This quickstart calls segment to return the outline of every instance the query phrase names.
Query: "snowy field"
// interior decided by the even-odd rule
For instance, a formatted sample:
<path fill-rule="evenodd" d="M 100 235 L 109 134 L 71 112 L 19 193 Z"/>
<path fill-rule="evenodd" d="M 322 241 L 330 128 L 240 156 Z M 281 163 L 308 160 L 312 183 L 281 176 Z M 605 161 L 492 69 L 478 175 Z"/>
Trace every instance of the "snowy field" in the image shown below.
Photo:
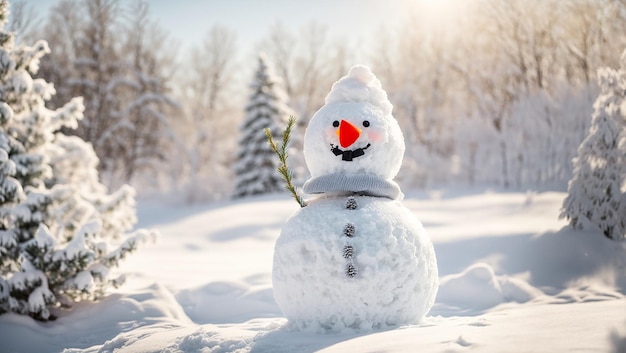
<path fill-rule="evenodd" d="M 252 352 L 260 353 L 341 352 L 626 352 L 626 244 L 610 241 L 594 232 L 574 232 L 557 218 L 565 193 L 508 193 L 481 191 L 477 192 L 458 192 L 408 193 L 404 202 L 423 223 L 435 245 L 441 282 L 435 307 L 421 324 L 380 331 L 327 333 L 293 331 L 273 300 L 271 278 L 273 246 L 285 221 L 299 206 L 285 195 L 280 195 L 191 207 L 144 201 L 139 205 L 139 226 L 156 228 L 162 233 L 159 242 L 146 246 L 124 262 L 121 270 L 129 273 L 126 284 L 100 303 L 81 303 L 68 311 L 58 313 L 57 321 L 42 323 L 12 314 L 0 315 L 0 352 L 24 353 L 37 352 Z"/>

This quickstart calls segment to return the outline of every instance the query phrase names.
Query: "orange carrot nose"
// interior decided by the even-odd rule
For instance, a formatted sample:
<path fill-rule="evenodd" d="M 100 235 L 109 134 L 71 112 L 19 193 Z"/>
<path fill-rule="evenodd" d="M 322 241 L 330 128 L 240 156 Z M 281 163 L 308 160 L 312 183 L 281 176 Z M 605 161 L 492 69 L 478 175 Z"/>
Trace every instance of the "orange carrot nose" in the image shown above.
<path fill-rule="evenodd" d="M 348 147 L 354 143 L 360 136 L 361 130 L 349 122 L 345 120 L 341 120 L 338 130 L 336 132 L 339 138 L 340 145 L 344 148 Z"/>

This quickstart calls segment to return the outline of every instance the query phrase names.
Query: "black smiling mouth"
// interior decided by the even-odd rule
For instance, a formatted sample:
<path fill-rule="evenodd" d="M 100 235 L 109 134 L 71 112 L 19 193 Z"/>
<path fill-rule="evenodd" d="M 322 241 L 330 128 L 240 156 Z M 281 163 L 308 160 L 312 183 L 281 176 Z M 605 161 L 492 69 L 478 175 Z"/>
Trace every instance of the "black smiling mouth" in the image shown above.
<path fill-rule="evenodd" d="M 352 150 L 342 150 L 337 146 L 333 144 L 329 145 L 331 146 L 331 150 L 334 155 L 337 156 L 341 155 L 343 161 L 351 161 L 355 158 L 362 156 L 365 154 L 365 150 L 370 147 L 370 146 L 369 142 L 366 147 L 359 148 Z"/>

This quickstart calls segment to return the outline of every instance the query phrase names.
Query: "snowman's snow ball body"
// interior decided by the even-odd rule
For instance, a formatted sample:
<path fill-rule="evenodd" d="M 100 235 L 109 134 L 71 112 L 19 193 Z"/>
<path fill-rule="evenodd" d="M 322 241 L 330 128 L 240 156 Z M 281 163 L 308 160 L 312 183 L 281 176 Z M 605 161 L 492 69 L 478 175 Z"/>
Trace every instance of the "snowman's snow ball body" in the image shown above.
<path fill-rule="evenodd" d="M 400 169 L 405 146 L 401 130 L 392 115 L 392 107 L 378 79 L 364 66 L 354 66 L 347 75 L 335 83 L 326 99 L 326 103 L 312 118 L 305 133 L 304 144 L 305 159 L 312 176 L 304 186 L 304 192 L 319 195 L 291 217 L 283 228 L 275 246 L 273 269 L 274 298 L 291 324 L 298 328 L 315 330 L 370 329 L 420 322 L 433 305 L 438 286 L 438 273 L 434 249 L 421 224 L 401 202 L 403 196 L 397 184 L 392 180 Z"/>

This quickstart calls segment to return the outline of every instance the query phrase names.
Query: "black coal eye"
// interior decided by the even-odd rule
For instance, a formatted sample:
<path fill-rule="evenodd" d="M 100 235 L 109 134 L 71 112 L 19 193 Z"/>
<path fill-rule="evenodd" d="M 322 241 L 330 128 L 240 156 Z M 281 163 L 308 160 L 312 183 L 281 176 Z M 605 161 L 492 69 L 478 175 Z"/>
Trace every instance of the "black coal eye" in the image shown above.
<path fill-rule="evenodd" d="M 364 127 L 368 127 L 370 126 L 370 122 L 366 120 L 364 121 L 362 122 L 364 123 L 362 123 Z"/>
<path fill-rule="evenodd" d="M 339 127 L 340 124 L 339 121 L 334 121 L 333 124 L 334 127 Z"/>

